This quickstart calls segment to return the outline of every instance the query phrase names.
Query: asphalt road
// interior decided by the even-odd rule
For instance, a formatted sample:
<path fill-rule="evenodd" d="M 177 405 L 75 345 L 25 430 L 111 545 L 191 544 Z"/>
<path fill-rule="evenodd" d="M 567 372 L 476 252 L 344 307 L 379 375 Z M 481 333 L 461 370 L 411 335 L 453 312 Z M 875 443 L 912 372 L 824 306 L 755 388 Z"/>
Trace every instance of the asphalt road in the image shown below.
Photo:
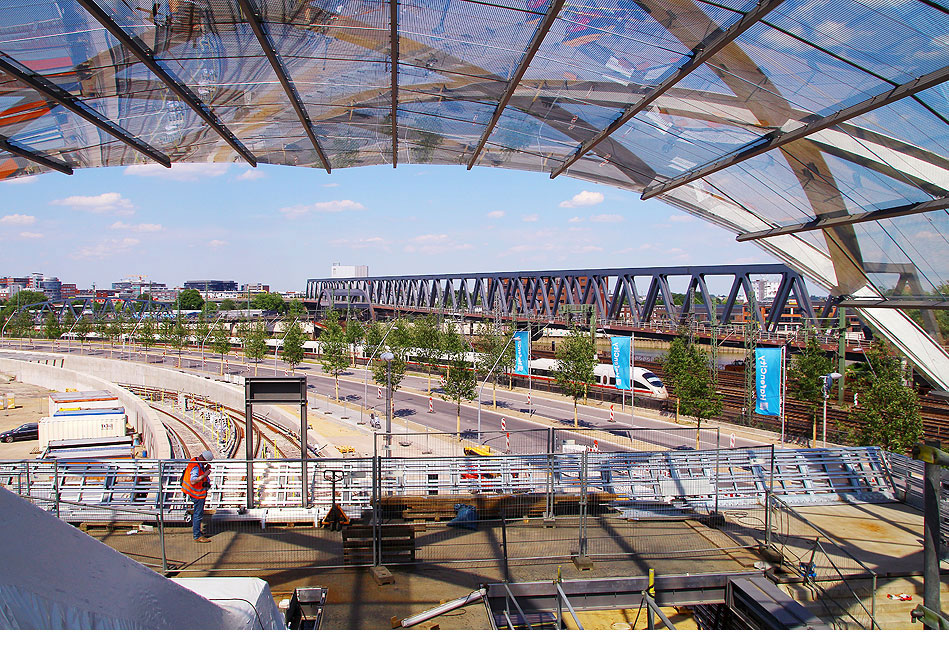
<path fill-rule="evenodd" d="M 499 385 L 497 389 L 498 408 L 514 411 L 516 415 L 493 411 L 492 386 L 489 382 L 482 388 L 480 421 L 482 434 L 481 442 L 503 451 L 506 443 L 501 424 L 502 417 L 510 436 L 511 452 L 515 454 L 542 453 L 546 451 L 548 420 L 560 423 L 563 428 L 573 428 L 573 403 L 547 394 L 532 394 L 532 404 L 528 406 L 526 393 L 506 390 Z M 609 409 L 582 404 L 578 406 L 579 427 L 613 432 L 620 440 L 597 440 L 596 435 L 580 432 L 558 432 L 557 442 L 573 439 L 579 444 L 592 445 L 595 439 L 599 450 L 606 451 L 637 449 L 644 442 L 660 442 L 669 447 L 696 445 L 694 430 L 639 415 L 632 419 L 627 404 L 625 414 L 616 405 L 614 412 L 617 422 L 609 423 Z M 442 432 L 457 432 L 456 403 L 443 401 L 437 375 L 432 378 L 434 413 L 429 413 L 429 396 L 414 394 L 428 391 L 428 377 L 407 375 L 393 398 L 396 419 L 392 431 L 399 432 L 403 419 L 419 427 Z M 369 376 L 367 385 L 365 367 L 348 369 L 339 379 L 339 398 L 358 415 L 365 399 L 366 411 L 361 415 L 368 420 L 368 411 L 373 411 L 384 421 L 386 401 L 378 399 L 378 388 Z M 307 377 L 311 406 L 316 409 L 329 397 L 336 396 L 334 378 L 320 374 L 319 361 L 306 360 L 294 371 Z M 220 356 L 206 353 L 203 365 L 200 354 L 190 351 L 181 356 L 182 370 L 217 375 L 221 369 Z M 139 347 L 103 347 L 86 344 L 82 352 L 87 355 L 142 361 L 145 355 Z M 477 401 L 460 405 L 460 425 L 463 438 L 477 444 L 479 418 Z M 238 355 L 227 355 L 225 361 L 225 373 L 254 375 L 254 364 L 246 365 Z M 53 350 L 51 343 L 37 341 L 31 346 L 26 342 L 23 348 L 46 352 L 78 354 L 80 348 L 72 343 L 68 349 L 61 343 Z M 290 368 L 282 362 L 270 360 L 257 365 L 258 376 L 285 375 Z M 174 368 L 178 360 L 177 354 L 148 350 L 148 362 Z M 630 434 L 621 430 L 632 423 L 638 428 L 654 428 L 663 432 L 633 432 L 634 441 L 622 441 Z M 700 448 L 716 447 L 715 431 L 703 430 Z M 735 436 L 735 447 L 761 445 L 761 441 Z M 730 442 L 724 434 L 719 444 L 727 447 Z"/>

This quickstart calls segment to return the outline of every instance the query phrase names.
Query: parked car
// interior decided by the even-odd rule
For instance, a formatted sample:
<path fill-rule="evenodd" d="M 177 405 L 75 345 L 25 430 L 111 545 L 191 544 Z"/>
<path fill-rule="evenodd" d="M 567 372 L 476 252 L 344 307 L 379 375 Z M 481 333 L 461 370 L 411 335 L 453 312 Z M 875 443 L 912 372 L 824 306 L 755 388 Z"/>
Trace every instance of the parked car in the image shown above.
<path fill-rule="evenodd" d="M 38 423 L 27 423 L 15 428 L 7 431 L 0 434 L 0 439 L 4 442 L 10 442 L 22 440 L 34 440 L 38 439 Z"/>

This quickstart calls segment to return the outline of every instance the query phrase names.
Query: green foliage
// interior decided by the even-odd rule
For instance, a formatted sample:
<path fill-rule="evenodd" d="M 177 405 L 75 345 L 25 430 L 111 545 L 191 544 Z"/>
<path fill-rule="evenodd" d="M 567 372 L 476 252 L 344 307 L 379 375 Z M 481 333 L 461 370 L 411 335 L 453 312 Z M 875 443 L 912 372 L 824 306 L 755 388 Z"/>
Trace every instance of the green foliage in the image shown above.
<path fill-rule="evenodd" d="M 224 358 L 230 351 L 232 346 L 229 338 L 229 334 L 220 322 L 215 328 L 212 337 L 211 349 L 221 356 L 221 372 L 223 375 Z"/>
<path fill-rule="evenodd" d="M 91 330 L 91 324 L 84 316 L 80 316 L 73 330 L 75 334 L 79 339 L 82 347 Z"/>
<path fill-rule="evenodd" d="M 173 307 L 177 309 L 188 310 L 201 310 L 205 307 L 205 302 L 198 290 L 194 289 L 183 289 L 178 295 Z"/>
<path fill-rule="evenodd" d="M 426 315 L 414 322 L 412 330 L 413 346 L 417 351 L 420 361 L 425 364 L 428 377 L 428 389 L 431 393 L 431 375 L 433 367 L 438 363 L 441 357 L 443 337 L 437 319 L 434 315 Z"/>
<path fill-rule="evenodd" d="M 44 322 L 44 326 L 43 333 L 46 338 L 52 341 L 58 340 L 62 333 L 62 328 L 56 315 L 52 312 L 47 312 Z"/>
<path fill-rule="evenodd" d="M 178 317 L 173 323 L 170 332 L 169 342 L 173 348 L 178 352 L 179 364 L 182 350 L 187 345 L 188 339 L 188 331 L 180 317 Z"/>
<path fill-rule="evenodd" d="M 852 436 L 855 445 L 875 445 L 890 451 L 906 454 L 923 435 L 923 428 L 918 397 L 915 391 L 904 384 L 904 378 L 899 359 L 893 355 L 883 342 L 876 340 L 866 352 L 867 363 L 854 365 L 847 373 L 852 379 L 854 389 L 858 394 L 857 420 L 860 430 Z"/>
<path fill-rule="evenodd" d="M 823 391 L 824 381 L 823 377 L 833 371 L 834 363 L 826 354 L 813 336 L 809 336 L 802 352 L 792 358 L 791 366 L 788 372 L 788 382 L 790 393 L 792 397 L 807 404 L 813 418 L 823 403 Z"/>
<path fill-rule="evenodd" d="M 393 351 L 394 358 L 391 363 L 391 383 L 393 395 L 398 390 L 404 378 L 407 366 L 403 351 Z M 387 366 L 385 362 L 379 359 L 378 353 L 372 363 L 373 381 L 378 385 L 385 387 L 387 383 Z"/>
<path fill-rule="evenodd" d="M 673 392 L 679 402 L 679 408 L 682 413 L 696 418 L 698 427 L 701 427 L 701 421 L 718 415 L 722 412 L 721 398 L 718 394 L 712 378 L 710 361 L 707 355 L 684 337 L 677 337 L 672 341 L 669 351 L 662 359 L 664 379 L 668 389 Z"/>
<path fill-rule="evenodd" d="M 287 313 L 291 316 L 300 316 L 305 315 L 307 311 L 302 301 L 294 300 L 287 303 Z"/>
<path fill-rule="evenodd" d="M 492 377 L 493 383 L 496 387 L 498 376 L 505 374 L 514 369 L 515 355 L 515 346 L 510 342 L 511 334 L 506 329 L 502 329 L 492 322 L 486 322 L 480 326 L 478 333 L 480 351 L 477 356 L 477 364 L 479 371 L 486 376 L 494 369 Z"/>
<path fill-rule="evenodd" d="M 339 315 L 334 311 L 330 311 L 322 323 L 324 327 L 319 338 L 321 352 L 320 354 L 323 372 L 333 376 L 336 381 L 337 401 L 338 399 L 338 376 L 349 367 L 351 359 L 347 347 L 346 334 L 339 322 Z"/>
<path fill-rule="evenodd" d="M 238 306 L 234 300 L 228 298 L 221 301 L 219 305 L 219 309 L 223 311 L 229 311 L 238 309 Z"/>
<path fill-rule="evenodd" d="M 23 310 L 14 315 L 7 327 L 12 337 L 24 337 L 28 334 L 32 340 L 33 324 L 33 318 L 30 312 Z"/>
<path fill-rule="evenodd" d="M 210 325 L 202 314 L 192 326 L 193 333 L 199 346 L 205 342 L 210 332 Z"/>
<path fill-rule="evenodd" d="M 573 399 L 574 405 L 574 425 L 578 426 L 577 404 L 580 398 L 586 395 L 588 385 L 594 381 L 595 353 L 595 348 L 587 330 L 575 328 L 557 345 L 557 364 L 554 370 L 554 377 L 565 393 Z"/>
<path fill-rule="evenodd" d="M 48 300 L 45 294 L 31 290 L 20 290 L 15 296 L 8 300 L 0 312 L 0 324 L 4 323 L 21 307 L 32 304 L 44 302 Z"/>
<path fill-rule="evenodd" d="M 364 337 L 365 345 L 364 355 L 371 355 L 380 344 L 385 336 L 385 330 L 380 322 L 373 322 L 365 331 Z"/>
<path fill-rule="evenodd" d="M 476 398 L 475 390 L 477 383 L 475 372 L 471 369 L 464 355 L 464 351 L 455 349 L 447 352 L 448 362 L 447 369 L 441 380 L 441 385 L 443 392 L 442 399 L 448 402 L 455 402 L 458 427 L 460 436 L 460 408 L 462 400 L 472 400 Z"/>
<path fill-rule="evenodd" d="M 304 350 L 303 346 L 305 339 L 300 323 L 293 321 L 284 333 L 283 342 L 280 354 L 280 358 L 291 367 L 291 372 L 304 358 Z"/>
<path fill-rule="evenodd" d="M 265 357 L 268 351 L 268 347 L 266 341 L 268 335 L 262 322 L 258 322 L 249 328 L 244 336 L 243 341 L 244 352 L 246 357 L 254 362 L 256 375 L 257 364 Z"/>
<path fill-rule="evenodd" d="M 279 314 L 283 314 L 287 311 L 288 307 L 282 295 L 275 292 L 271 293 L 266 292 L 255 295 L 251 302 L 251 308 L 275 312 Z"/>
<path fill-rule="evenodd" d="M 141 344 L 147 353 L 149 346 L 153 345 L 155 341 L 155 328 L 153 323 L 149 318 L 144 319 L 139 327 L 138 334 L 138 339 Z"/>

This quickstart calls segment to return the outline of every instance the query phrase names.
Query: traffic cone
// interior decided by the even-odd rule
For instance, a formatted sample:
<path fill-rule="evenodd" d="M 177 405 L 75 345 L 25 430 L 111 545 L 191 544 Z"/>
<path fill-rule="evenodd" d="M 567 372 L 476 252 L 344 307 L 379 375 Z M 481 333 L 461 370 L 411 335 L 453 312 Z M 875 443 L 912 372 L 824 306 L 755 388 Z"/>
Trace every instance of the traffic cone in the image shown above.
<path fill-rule="evenodd" d="M 610 407 L 610 411 L 609 422 L 615 422 L 614 411 L 614 407 L 612 404 Z"/>
<path fill-rule="evenodd" d="M 428 414 L 429 413 L 434 413 L 434 406 L 433 399 L 430 395 L 429 400 Z"/>

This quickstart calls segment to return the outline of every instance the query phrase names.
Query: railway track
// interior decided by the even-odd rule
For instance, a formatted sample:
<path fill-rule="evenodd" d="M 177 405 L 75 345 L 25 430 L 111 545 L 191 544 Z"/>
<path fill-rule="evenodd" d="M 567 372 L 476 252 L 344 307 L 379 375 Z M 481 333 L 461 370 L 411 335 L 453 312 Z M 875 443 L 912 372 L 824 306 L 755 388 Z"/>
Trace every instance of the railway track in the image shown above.
<path fill-rule="evenodd" d="M 163 415 L 168 419 L 174 420 L 179 425 L 184 428 L 199 441 L 204 450 L 208 450 L 212 449 L 204 437 L 199 434 L 197 430 L 183 419 L 177 415 L 164 409 L 151 404 L 151 408 Z M 183 438 L 176 430 L 174 434 L 179 441 L 185 456 L 184 458 L 191 458 L 188 447 Z M 166 430 L 169 427 L 166 421 Z"/>

